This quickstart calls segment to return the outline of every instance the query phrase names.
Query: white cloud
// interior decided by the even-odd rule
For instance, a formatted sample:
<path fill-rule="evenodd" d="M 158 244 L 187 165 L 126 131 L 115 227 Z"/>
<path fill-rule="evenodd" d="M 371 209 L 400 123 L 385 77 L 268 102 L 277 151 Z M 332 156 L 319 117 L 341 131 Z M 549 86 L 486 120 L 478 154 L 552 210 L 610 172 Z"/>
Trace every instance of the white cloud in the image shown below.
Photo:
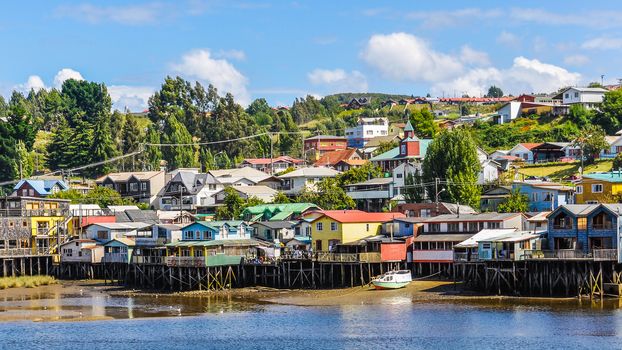
<path fill-rule="evenodd" d="M 248 81 L 247 77 L 238 71 L 231 63 L 224 59 L 217 59 L 213 58 L 209 50 L 204 49 L 200 49 L 189 52 L 181 57 L 181 62 L 172 65 L 172 69 L 188 79 L 195 79 L 207 84 L 211 84 L 223 91 L 232 93 L 238 102 L 244 105 L 250 104 L 250 95 L 247 89 Z"/>
<path fill-rule="evenodd" d="M 368 89 L 368 85 L 366 77 L 361 72 L 354 70 L 349 73 L 342 69 L 326 70 L 328 69 L 316 69 L 308 74 L 309 81 L 314 85 L 322 85 L 327 87 L 332 92 L 366 92 Z"/>
<path fill-rule="evenodd" d="M 160 3 L 148 3 L 136 5 L 118 6 L 100 6 L 84 3 L 83 4 L 59 6 L 56 10 L 56 15 L 63 17 L 72 18 L 77 20 L 95 24 L 103 22 L 113 22 L 130 25 L 134 25 L 157 22 L 155 21 L 164 15 L 168 12 Z"/>
<path fill-rule="evenodd" d="M 148 99 L 154 94 L 155 88 L 144 86 L 110 85 L 112 86 L 108 86 L 108 91 L 111 97 L 114 109 L 123 110 L 127 108 L 128 109 L 133 112 L 145 110 L 148 104 Z"/>
<path fill-rule="evenodd" d="M 387 78 L 397 80 L 428 81 L 435 81 L 452 77 L 460 73 L 463 68 L 462 63 L 458 59 L 431 49 L 425 41 L 413 35 L 405 33 L 393 33 L 385 35 L 373 35 L 369 40 L 361 55 L 364 61 L 381 72 Z"/>
<path fill-rule="evenodd" d="M 69 68 L 63 68 L 55 75 L 53 83 L 55 88 L 60 89 L 65 80 L 71 79 L 80 80 L 85 80 L 79 72 Z"/>
<path fill-rule="evenodd" d="M 586 64 L 590 61 L 589 57 L 579 54 L 575 54 L 577 55 L 573 55 L 565 56 L 563 60 L 565 64 L 570 65 L 577 66 L 581 66 Z"/>
<path fill-rule="evenodd" d="M 498 43 L 509 46 L 516 46 L 520 44 L 520 38 L 514 34 L 506 31 L 504 30 L 498 35 L 496 39 L 497 43 Z"/>
<path fill-rule="evenodd" d="M 487 88 L 492 84 L 501 87 L 506 94 L 510 93 L 515 94 L 526 93 L 551 92 L 565 86 L 576 85 L 580 80 L 580 74 L 571 72 L 561 67 L 541 62 L 536 59 L 530 59 L 520 56 L 514 59 L 512 67 L 505 69 L 500 69 L 492 67 L 472 69 L 465 74 L 452 80 L 438 83 L 434 85 L 432 90 L 437 94 L 455 92 L 459 94 L 465 93 L 469 95 L 476 96 L 485 93 Z"/>
<path fill-rule="evenodd" d="M 586 41 L 580 46 L 584 49 L 590 49 L 609 50 L 618 49 L 622 48 L 622 38 L 598 37 Z"/>
<path fill-rule="evenodd" d="M 486 52 L 478 51 L 466 45 L 461 48 L 460 60 L 466 64 L 469 64 L 477 66 L 485 66 L 490 64 L 490 60 L 488 55 Z"/>
<path fill-rule="evenodd" d="M 32 75 L 30 76 L 29 76 L 26 82 L 22 84 L 19 84 L 14 87 L 15 90 L 22 92 L 27 93 L 31 90 L 33 90 L 37 91 L 42 89 L 46 89 L 46 87 L 41 77 L 37 75 Z"/>

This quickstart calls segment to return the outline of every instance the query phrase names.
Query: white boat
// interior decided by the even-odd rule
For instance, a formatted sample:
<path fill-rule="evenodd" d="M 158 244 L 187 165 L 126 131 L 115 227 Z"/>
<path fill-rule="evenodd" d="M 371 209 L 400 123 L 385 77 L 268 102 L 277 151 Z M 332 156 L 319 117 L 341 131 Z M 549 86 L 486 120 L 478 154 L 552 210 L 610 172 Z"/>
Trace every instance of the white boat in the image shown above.
<path fill-rule="evenodd" d="M 383 274 L 372 280 L 372 284 L 374 285 L 375 289 L 395 289 L 402 288 L 409 284 L 412 280 L 411 271 L 407 270 L 398 270 L 396 271 L 390 271 Z"/>

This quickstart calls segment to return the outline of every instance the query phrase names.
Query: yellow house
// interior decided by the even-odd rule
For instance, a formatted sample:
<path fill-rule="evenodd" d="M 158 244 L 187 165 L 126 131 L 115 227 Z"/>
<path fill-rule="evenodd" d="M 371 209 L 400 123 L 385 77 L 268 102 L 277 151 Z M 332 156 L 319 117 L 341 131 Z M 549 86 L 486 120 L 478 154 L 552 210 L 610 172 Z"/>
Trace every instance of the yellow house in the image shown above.
<path fill-rule="evenodd" d="M 622 173 L 615 171 L 613 172 L 584 174 L 581 181 L 577 185 L 575 191 L 575 203 L 581 204 L 608 203 L 614 201 L 616 196 L 622 194 Z"/>
<path fill-rule="evenodd" d="M 331 251 L 336 244 L 343 244 L 353 242 L 368 237 L 375 236 L 381 234 L 382 224 L 386 222 L 391 221 L 395 218 L 402 218 L 405 214 L 397 213 L 370 213 L 358 210 L 334 210 L 332 211 L 323 211 L 320 216 L 311 221 L 311 228 L 312 244 L 314 251 Z"/>

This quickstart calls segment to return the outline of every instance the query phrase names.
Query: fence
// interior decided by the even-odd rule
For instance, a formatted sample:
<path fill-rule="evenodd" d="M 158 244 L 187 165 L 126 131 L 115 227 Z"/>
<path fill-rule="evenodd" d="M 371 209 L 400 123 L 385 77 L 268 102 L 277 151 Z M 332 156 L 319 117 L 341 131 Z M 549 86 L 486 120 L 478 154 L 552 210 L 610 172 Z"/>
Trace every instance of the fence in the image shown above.
<path fill-rule="evenodd" d="M 102 262 L 107 263 L 128 263 L 128 257 L 127 253 L 105 253 Z"/>
<path fill-rule="evenodd" d="M 205 257 L 166 257 L 166 263 L 168 266 L 181 267 L 206 267 L 206 262 Z"/>
<path fill-rule="evenodd" d="M 321 262 L 358 262 L 359 258 L 358 254 L 354 253 L 333 253 L 329 252 L 319 251 L 316 254 L 315 260 Z"/>

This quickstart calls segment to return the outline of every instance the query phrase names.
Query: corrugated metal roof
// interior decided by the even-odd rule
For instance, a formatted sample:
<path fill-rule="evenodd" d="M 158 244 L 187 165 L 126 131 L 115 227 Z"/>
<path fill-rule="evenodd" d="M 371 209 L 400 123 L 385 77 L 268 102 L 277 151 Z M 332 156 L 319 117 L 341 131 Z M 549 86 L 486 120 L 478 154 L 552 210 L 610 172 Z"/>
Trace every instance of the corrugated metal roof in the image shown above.
<path fill-rule="evenodd" d="M 423 234 L 416 237 L 413 241 L 420 242 L 461 242 L 469 238 L 475 234 Z"/>

